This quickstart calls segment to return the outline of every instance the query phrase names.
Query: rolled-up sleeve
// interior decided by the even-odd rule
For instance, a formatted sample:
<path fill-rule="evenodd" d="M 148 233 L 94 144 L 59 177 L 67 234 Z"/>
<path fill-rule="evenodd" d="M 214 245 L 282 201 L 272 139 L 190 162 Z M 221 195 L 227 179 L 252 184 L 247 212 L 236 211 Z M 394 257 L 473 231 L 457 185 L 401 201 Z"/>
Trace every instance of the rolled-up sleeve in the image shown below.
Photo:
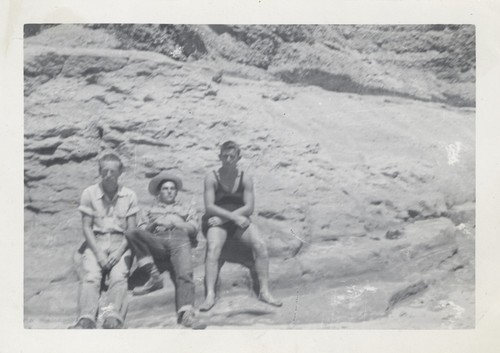
<path fill-rule="evenodd" d="M 85 189 L 81 195 L 80 204 L 78 208 L 79 211 L 83 214 L 92 217 L 94 216 L 94 211 L 92 205 L 92 201 L 89 189 Z"/>
<path fill-rule="evenodd" d="M 129 196 L 129 207 L 126 214 L 126 217 L 129 217 L 135 215 L 139 212 L 138 202 L 136 194 L 133 192 L 131 192 Z"/>
<path fill-rule="evenodd" d="M 140 216 L 138 222 L 138 228 L 142 229 L 146 229 L 147 227 L 151 222 L 151 215 L 150 210 L 140 211 Z"/>

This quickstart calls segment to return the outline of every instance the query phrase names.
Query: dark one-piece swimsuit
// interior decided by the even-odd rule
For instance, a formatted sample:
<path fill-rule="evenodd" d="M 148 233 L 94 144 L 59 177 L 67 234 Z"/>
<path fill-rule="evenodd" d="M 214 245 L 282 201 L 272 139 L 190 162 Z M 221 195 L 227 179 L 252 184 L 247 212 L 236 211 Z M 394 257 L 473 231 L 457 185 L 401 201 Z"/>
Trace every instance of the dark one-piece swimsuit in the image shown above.
<path fill-rule="evenodd" d="M 241 173 L 239 180 L 239 184 L 235 192 L 227 191 L 222 184 L 217 173 L 213 171 L 217 181 L 217 185 L 215 191 L 215 199 L 214 204 L 222 208 L 231 212 L 235 210 L 244 206 L 243 193 L 244 193 L 243 178 L 243 170 Z M 229 221 L 219 226 L 227 231 L 228 236 L 232 236 L 238 227 L 234 222 Z M 209 228 L 208 220 L 211 216 L 205 214 L 202 218 L 202 232 L 205 237 Z"/>

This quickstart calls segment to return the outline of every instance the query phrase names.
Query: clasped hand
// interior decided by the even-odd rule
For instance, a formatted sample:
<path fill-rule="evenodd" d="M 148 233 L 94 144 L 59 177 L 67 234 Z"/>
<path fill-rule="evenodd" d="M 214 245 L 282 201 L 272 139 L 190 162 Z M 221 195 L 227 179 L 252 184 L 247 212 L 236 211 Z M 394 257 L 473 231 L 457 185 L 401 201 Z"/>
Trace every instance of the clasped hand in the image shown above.
<path fill-rule="evenodd" d="M 210 217 L 207 222 L 210 227 L 214 227 L 219 226 L 227 222 L 228 221 L 224 221 L 222 218 L 215 216 L 211 217 Z"/>
<path fill-rule="evenodd" d="M 118 249 L 107 256 L 103 253 L 99 253 L 97 256 L 97 260 L 100 267 L 104 270 L 109 270 L 118 263 L 122 255 Z"/>
<path fill-rule="evenodd" d="M 167 229 L 179 228 L 182 224 L 184 222 L 181 222 L 177 219 L 174 217 L 160 217 L 162 218 L 158 218 L 155 222 L 155 225 L 158 226 L 164 227 Z"/>
<path fill-rule="evenodd" d="M 238 227 L 242 228 L 246 228 L 250 225 L 250 221 L 247 217 L 239 215 L 236 215 L 233 221 Z M 223 218 L 216 216 L 214 216 L 209 218 L 207 222 L 210 227 L 211 227 L 219 226 L 227 222 L 227 220 L 221 219 Z"/>
<path fill-rule="evenodd" d="M 250 225 L 250 221 L 247 217 L 239 215 L 236 215 L 233 221 L 238 227 L 242 228 L 246 228 Z"/>

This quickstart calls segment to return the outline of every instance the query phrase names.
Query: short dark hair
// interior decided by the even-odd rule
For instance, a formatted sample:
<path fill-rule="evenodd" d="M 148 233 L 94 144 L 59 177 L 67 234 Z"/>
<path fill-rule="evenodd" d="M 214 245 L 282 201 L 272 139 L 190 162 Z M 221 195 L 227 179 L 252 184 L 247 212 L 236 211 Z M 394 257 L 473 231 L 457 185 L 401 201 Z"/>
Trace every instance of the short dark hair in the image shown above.
<path fill-rule="evenodd" d="M 240 149 L 239 145 L 235 142 L 231 140 L 228 140 L 221 145 L 220 149 L 220 153 L 222 153 L 224 150 L 235 149 L 238 155 L 240 155 Z"/>
<path fill-rule="evenodd" d="M 99 166 L 99 170 L 101 170 L 102 164 L 102 163 L 110 161 L 117 162 L 119 163 L 119 167 L 121 172 L 123 169 L 123 164 L 121 160 L 116 154 L 112 153 L 110 153 L 103 155 L 99 160 L 98 162 Z"/>

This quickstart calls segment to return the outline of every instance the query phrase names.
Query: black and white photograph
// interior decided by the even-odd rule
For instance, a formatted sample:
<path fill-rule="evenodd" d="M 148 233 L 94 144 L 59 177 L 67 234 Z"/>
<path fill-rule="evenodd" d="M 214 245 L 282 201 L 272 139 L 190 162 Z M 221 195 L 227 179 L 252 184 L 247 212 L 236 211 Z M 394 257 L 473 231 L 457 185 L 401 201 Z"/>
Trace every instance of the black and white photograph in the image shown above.
<path fill-rule="evenodd" d="M 23 28 L 24 114 L 24 218 L 23 321 L 25 329 L 120 329 L 355 330 L 359 329 L 426 330 L 476 329 L 476 26 L 472 24 L 280 24 L 26 23 Z"/>

